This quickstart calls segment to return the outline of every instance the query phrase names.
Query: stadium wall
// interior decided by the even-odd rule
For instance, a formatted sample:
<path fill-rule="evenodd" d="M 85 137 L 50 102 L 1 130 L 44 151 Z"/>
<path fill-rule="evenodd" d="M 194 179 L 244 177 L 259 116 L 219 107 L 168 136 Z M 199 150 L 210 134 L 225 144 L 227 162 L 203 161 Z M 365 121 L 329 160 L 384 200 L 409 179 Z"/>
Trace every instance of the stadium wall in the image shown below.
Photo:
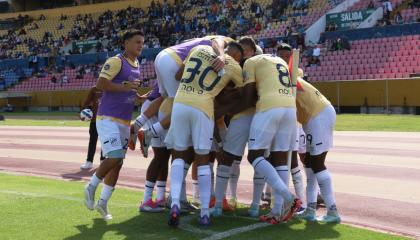
<path fill-rule="evenodd" d="M 397 79 L 395 80 L 345 81 L 318 82 L 314 84 L 319 90 L 322 93 L 331 101 L 333 105 L 339 107 L 339 108 L 359 110 L 363 107 L 373 108 L 378 107 L 386 109 L 386 108 L 399 107 L 408 107 L 413 109 L 420 107 L 420 94 L 418 94 L 418 89 L 420 89 L 420 79 Z"/>
<path fill-rule="evenodd" d="M 20 98 L 0 99 L 0 107 L 4 107 L 8 102 L 14 106 L 18 110 L 45 111 L 51 110 L 60 111 L 75 111 L 79 110 L 88 94 L 88 90 L 72 90 L 68 91 L 40 91 L 28 93 L 31 98 Z M 139 90 L 139 94 L 143 94 L 147 92 L 150 88 L 143 88 Z"/>
<path fill-rule="evenodd" d="M 0 14 L 0 19 L 3 19 L 16 17 L 20 14 L 29 16 L 33 18 L 38 18 L 42 14 L 47 17 L 59 17 L 63 14 L 70 16 L 80 14 L 87 14 L 92 13 L 103 12 L 107 10 L 115 11 L 116 10 L 124 9 L 130 6 L 133 7 L 146 9 L 150 4 L 151 0 L 125 0 L 123 1 L 117 1 L 113 2 L 84 5 L 72 7 L 59 8 L 53 9 L 44 10 L 40 10 L 21 12 L 12 13 Z M 169 0 L 168 3 L 173 3 L 173 0 Z M 158 2 L 162 2 L 162 0 Z"/>

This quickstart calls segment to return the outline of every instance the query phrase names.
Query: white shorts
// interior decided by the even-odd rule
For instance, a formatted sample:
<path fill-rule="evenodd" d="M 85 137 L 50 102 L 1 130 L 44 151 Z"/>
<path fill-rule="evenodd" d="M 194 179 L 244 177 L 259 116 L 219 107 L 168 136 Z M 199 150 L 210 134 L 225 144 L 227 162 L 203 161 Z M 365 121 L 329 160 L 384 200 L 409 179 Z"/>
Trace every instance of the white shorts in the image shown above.
<path fill-rule="evenodd" d="M 179 69 L 180 68 L 176 62 L 167 51 L 161 51 L 157 56 L 154 62 L 158 85 L 159 89 L 159 93 L 163 96 L 174 98 L 176 94 L 179 85 L 179 81 L 175 80 L 175 76 Z"/>
<path fill-rule="evenodd" d="M 198 109 L 181 103 L 174 103 L 171 119 L 171 125 L 169 129 L 164 143 L 173 147 L 176 151 L 182 151 L 186 150 L 190 147 L 193 146 L 196 153 L 202 155 L 208 154 L 210 152 L 213 140 L 214 120 L 209 118 L 205 113 Z"/>
<path fill-rule="evenodd" d="M 223 144 L 223 150 L 233 155 L 240 157 L 244 155 L 245 148 L 249 138 L 249 131 L 253 117 L 253 115 L 245 115 L 231 121 L 228 128 L 227 133 L 225 140 Z"/>
<path fill-rule="evenodd" d="M 296 108 L 275 108 L 262 112 L 257 112 L 254 116 L 251 124 L 249 138 L 248 146 L 250 150 L 255 150 L 270 149 L 271 152 L 280 151 L 286 151 L 293 150 L 295 144 L 296 134 Z"/>
<path fill-rule="evenodd" d="M 334 107 L 330 105 L 323 110 L 316 116 L 310 119 L 307 124 L 302 127 L 306 134 L 306 148 L 309 153 L 314 156 L 328 151 L 333 145 L 333 132 L 336 120 L 336 113 Z"/>
<path fill-rule="evenodd" d="M 108 153 L 114 151 L 119 150 L 123 150 L 125 155 L 128 145 L 130 134 L 130 126 L 117 122 L 107 118 L 104 119 L 98 120 L 97 119 L 96 124 L 98 135 L 101 145 L 102 151 L 104 156 L 107 157 Z"/>
<path fill-rule="evenodd" d="M 222 142 L 223 143 L 226 137 L 227 131 L 227 126 L 226 128 L 225 124 L 223 128 L 219 128 L 219 134 L 221 138 Z M 217 139 L 213 139 L 212 148 L 211 146 L 211 151 L 219 152 L 223 151 L 222 150 L 218 144 L 216 140 Z"/>
<path fill-rule="evenodd" d="M 297 126 L 296 143 L 294 147 L 293 151 L 297 151 L 299 154 L 306 153 L 306 136 L 304 131 L 303 130 L 302 126 L 298 125 L 300 126 Z"/>
<path fill-rule="evenodd" d="M 164 130 L 161 134 L 161 135 L 157 137 L 153 137 L 151 141 L 151 145 L 152 147 L 161 148 L 166 147 L 169 149 L 171 149 L 171 147 L 166 145 L 164 141 L 166 137 L 168 130 Z M 159 111 L 158 113 L 158 117 L 156 122 L 159 121 L 160 121 L 165 118 L 166 115 L 163 112 Z"/>
<path fill-rule="evenodd" d="M 147 128 L 147 129 L 151 127 L 152 125 L 158 121 L 158 118 L 155 116 L 151 117 L 153 118 L 149 118 L 148 122 L 147 120 L 146 122 L 142 128 Z M 144 113 L 148 108 L 150 106 L 151 102 L 150 100 L 146 100 L 142 105 L 141 108 L 140 113 Z"/>

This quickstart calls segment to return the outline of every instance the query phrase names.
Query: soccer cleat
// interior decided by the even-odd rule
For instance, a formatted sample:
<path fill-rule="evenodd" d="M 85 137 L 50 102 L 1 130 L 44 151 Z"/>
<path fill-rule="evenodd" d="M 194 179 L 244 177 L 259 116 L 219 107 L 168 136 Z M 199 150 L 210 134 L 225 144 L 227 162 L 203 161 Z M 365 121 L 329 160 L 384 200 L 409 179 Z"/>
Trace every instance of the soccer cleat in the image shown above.
<path fill-rule="evenodd" d="M 163 199 L 157 200 L 155 202 L 156 206 L 157 206 L 164 209 L 166 205 L 166 201 L 163 197 Z"/>
<path fill-rule="evenodd" d="M 273 225 L 283 223 L 282 218 L 282 216 L 277 214 L 272 214 L 271 218 L 267 218 L 265 222 L 266 222 Z"/>
<path fill-rule="evenodd" d="M 316 218 L 317 221 L 325 223 L 335 223 L 337 224 L 341 222 L 341 219 L 336 210 L 332 211 L 328 211 L 327 214 L 318 218 Z"/>
<path fill-rule="evenodd" d="M 276 217 L 274 216 L 276 215 L 271 212 L 267 213 L 269 214 L 261 215 L 259 218 L 259 220 L 262 222 L 268 222 L 271 218 Z"/>
<path fill-rule="evenodd" d="M 301 207 L 296 211 L 296 215 L 302 214 L 305 210 L 307 208 Z"/>
<path fill-rule="evenodd" d="M 95 190 L 90 184 L 86 184 L 84 191 L 84 195 L 85 199 L 84 200 L 85 206 L 90 210 L 94 210 L 94 206 Z"/>
<path fill-rule="evenodd" d="M 205 215 L 199 218 L 199 225 L 205 227 L 206 227 L 210 226 L 210 219 L 208 215 Z"/>
<path fill-rule="evenodd" d="M 219 207 L 213 207 L 215 208 L 211 208 L 211 215 L 215 217 L 221 217 L 223 214 L 223 209 Z"/>
<path fill-rule="evenodd" d="M 302 203 L 302 202 L 300 199 L 296 198 L 290 201 L 284 202 L 283 209 L 283 215 L 282 213 L 283 218 L 282 221 L 287 222 L 289 219 L 293 217 L 294 213 L 301 207 Z"/>
<path fill-rule="evenodd" d="M 168 223 L 169 226 L 177 227 L 179 225 L 180 211 L 178 206 L 176 205 L 174 205 L 171 209 L 170 211 Z"/>
<path fill-rule="evenodd" d="M 107 203 L 108 202 L 104 201 L 99 200 L 96 206 L 96 210 L 100 213 L 105 221 L 111 220 L 112 219 L 112 215 L 110 214 L 108 210 Z"/>
<path fill-rule="evenodd" d="M 181 206 L 181 213 L 185 213 L 194 212 L 198 210 L 199 210 L 199 208 L 188 201 L 182 201 L 180 202 Z"/>
<path fill-rule="evenodd" d="M 128 148 L 133 151 L 135 150 L 136 142 L 137 141 L 136 134 L 134 131 L 134 125 L 131 125 L 130 128 L 130 137 L 128 145 Z"/>
<path fill-rule="evenodd" d="M 248 214 L 250 217 L 257 218 L 259 217 L 259 206 L 255 207 L 250 206 L 252 207 L 248 209 Z"/>
<path fill-rule="evenodd" d="M 81 168 L 79 169 L 84 170 L 91 169 L 93 167 L 93 163 L 89 161 L 87 161 L 79 167 Z"/>
<path fill-rule="evenodd" d="M 316 210 L 312 208 L 308 207 L 307 207 L 303 213 L 297 214 L 297 217 L 301 219 L 307 220 L 308 221 L 313 222 L 317 221 L 316 212 Z"/>
<path fill-rule="evenodd" d="M 233 200 L 235 204 L 231 204 L 233 205 L 229 204 L 229 203 L 226 198 L 224 198 L 222 203 L 223 205 L 223 211 L 230 212 L 235 211 L 236 207 L 236 200 L 232 199 L 230 200 Z"/>
<path fill-rule="evenodd" d="M 152 199 L 149 199 L 149 200 L 145 202 L 140 205 L 139 210 L 141 212 L 150 212 L 154 213 L 159 212 L 163 212 L 164 210 L 164 209 L 158 206 L 154 203 Z"/>

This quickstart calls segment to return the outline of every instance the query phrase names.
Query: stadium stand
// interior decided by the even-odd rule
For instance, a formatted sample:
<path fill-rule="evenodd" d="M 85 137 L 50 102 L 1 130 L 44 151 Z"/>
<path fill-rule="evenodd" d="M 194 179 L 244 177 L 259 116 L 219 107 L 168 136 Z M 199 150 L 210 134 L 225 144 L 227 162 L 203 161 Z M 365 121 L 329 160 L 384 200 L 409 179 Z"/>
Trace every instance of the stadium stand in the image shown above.
<path fill-rule="evenodd" d="M 99 40 L 87 53 L 97 53 L 102 56 L 100 63 L 105 59 L 103 53 L 110 56 L 119 50 L 119 36 L 125 28 L 143 28 L 147 35 L 144 53 L 153 52 L 142 63 L 142 77 L 153 82 L 155 78 L 153 58 L 161 48 L 178 43 L 189 38 L 212 34 L 233 35 L 249 35 L 254 37 L 259 45 L 268 53 L 274 53 L 278 42 L 287 41 L 294 47 L 299 47 L 310 55 L 313 51 L 311 46 L 304 46 L 304 31 L 322 16 L 345 0 L 301 0 L 223 1 L 224 3 L 200 0 L 188 0 L 174 5 L 152 1 L 147 9 L 129 7 L 125 9 L 77 13 L 73 11 L 66 15 L 41 15 L 18 29 L 0 31 L 0 59 L 6 59 L 0 62 L 0 90 L 7 89 L 12 92 L 25 92 L 45 90 L 71 90 L 86 89 L 94 83 L 97 69 L 93 70 L 88 67 L 99 63 L 97 55 L 81 54 L 77 47 L 73 48 L 69 45 L 78 41 Z M 396 35 L 374 28 L 361 30 L 361 34 L 355 34 L 351 31 L 330 32 L 323 37 L 320 47 L 320 66 L 309 66 L 307 57 L 302 58 L 302 65 L 305 69 L 305 73 L 310 81 L 350 80 L 361 79 L 407 78 L 419 71 L 419 52 L 409 50 L 419 44 L 419 33 L 411 29 Z M 408 8 L 407 1 L 399 0 L 391 0 L 392 7 L 399 10 L 405 23 L 409 23 L 418 19 L 419 7 Z M 382 1 L 359 1 L 345 11 L 363 10 L 371 6 L 382 7 Z M 331 43 L 339 38 L 348 44 L 348 50 L 343 50 L 329 51 Z M 62 62 L 63 53 L 67 57 L 77 56 L 72 62 L 76 64 L 75 68 L 63 67 Z M 82 77 L 76 78 L 79 68 L 90 69 Z M 18 66 L 10 59 L 21 59 Z M 401 68 L 389 68 L 400 62 Z M 62 81 L 63 74 L 67 76 L 67 82 Z M 405 29 L 407 24 L 398 28 Z M 357 36 L 366 36 L 358 40 Z M 38 62 L 33 66 L 34 58 Z M 57 81 L 52 83 L 53 76 Z"/>

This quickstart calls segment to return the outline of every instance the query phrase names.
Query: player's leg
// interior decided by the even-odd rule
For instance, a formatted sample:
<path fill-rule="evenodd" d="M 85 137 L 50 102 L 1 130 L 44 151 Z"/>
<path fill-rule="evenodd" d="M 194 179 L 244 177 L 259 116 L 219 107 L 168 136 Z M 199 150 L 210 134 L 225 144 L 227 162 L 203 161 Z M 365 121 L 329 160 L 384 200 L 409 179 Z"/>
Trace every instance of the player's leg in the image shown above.
<path fill-rule="evenodd" d="M 169 150 L 166 148 L 161 148 L 162 151 L 159 152 L 161 161 L 159 161 L 160 165 L 159 167 L 160 171 L 156 182 L 156 200 L 155 202 L 158 207 L 164 208 L 166 204 L 166 196 L 165 198 L 166 190 L 166 185 L 168 174 L 168 163 L 171 155 Z"/>
<path fill-rule="evenodd" d="M 236 159 L 240 163 L 241 156 L 243 155 L 249 135 L 249 127 L 252 120 L 252 116 L 244 116 L 237 119 L 234 119 L 230 122 L 223 145 L 223 156 L 220 160 L 217 168 L 216 179 L 216 187 L 215 191 L 216 197 L 216 206 L 214 216 L 221 215 L 222 202 L 225 197 L 228 183 L 230 182 L 231 192 L 232 198 L 236 203 L 236 194 L 237 182 L 239 178 L 239 164 L 234 165 L 237 168 L 233 174 L 232 166 Z"/>
<path fill-rule="evenodd" d="M 171 226 L 177 226 L 179 223 L 181 204 L 181 194 L 184 177 L 184 169 L 189 150 L 192 145 L 191 132 L 191 117 L 190 108 L 183 104 L 175 103 L 173 107 L 173 112 L 171 118 L 171 125 L 165 139 L 165 144 L 172 147 L 172 156 L 173 160 L 171 165 L 170 182 L 170 191 L 171 207 L 168 224 Z"/>
<path fill-rule="evenodd" d="M 212 147 L 212 151 L 210 151 L 209 155 L 209 159 L 208 163 L 210 168 L 211 174 L 211 200 L 209 206 L 211 208 L 213 208 L 215 204 L 216 200 L 214 188 L 215 188 L 214 177 L 214 171 L 213 169 L 216 158 L 216 149 Z M 213 144 L 214 146 L 214 141 Z"/>
<path fill-rule="evenodd" d="M 266 220 L 271 223 L 278 223 L 282 220 L 287 221 L 300 205 L 300 200 L 296 199 L 288 190 L 287 186 L 278 174 L 279 168 L 285 161 L 287 164 L 287 152 L 292 146 L 291 139 L 294 139 L 295 130 L 296 114 L 295 109 L 291 108 L 280 108 L 268 110 L 264 112 L 260 112 L 255 115 L 251 125 L 249 151 L 248 159 L 256 171 L 266 179 L 267 183 L 271 185 L 275 196 L 275 204 L 269 216 L 262 216 L 261 220 Z M 274 163 L 274 166 L 264 158 L 264 150 L 271 148 L 271 158 Z M 282 200 L 284 200 L 285 212 L 281 212 Z"/>
<path fill-rule="evenodd" d="M 144 212 L 159 212 L 163 211 L 163 208 L 157 206 L 153 199 L 153 192 L 155 185 L 160 185 L 156 188 L 162 187 L 162 185 L 166 186 L 166 178 L 164 184 L 157 181 L 160 174 L 162 170 L 162 164 L 167 158 L 167 152 L 166 148 L 161 148 L 153 147 L 154 157 L 150 163 L 147 170 L 146 174 L 145 189 L 144 193 L 143 200 L 139 208 L 139 211 Z"/>
<path fill-rule="evenodd" d="M 118 179 L 119 174 L 126 152 L 129 139 L 130 127 L 126 125 L 107 119 L 98 121 L 98 131 L 103 149 L 107 158 L 106 160 L 102 162 L 100 166 L 92 178 L 86 189 L 97 190 L 93 183 L 100 179 L 105 179 L 104 184 L 99 201 L 98 202 L 96 208 L 105 220 L 111 219 L 112 217 L 108 210 L 107 204 L 112 195 L 116 183 Z M 85 193 L 85 199 L 87 194 Z"/>
<path fill-rule="evenodd" d="M 198 184 L 197 169 L 197 162 L 194 161 L 192 164 L 191 168 L 192 172 L 191 173 L 193 188 L 193 193 L 192 195 L 194 204 L 195 203 L 199 203 L 199 188 Z"/>
<path fill-rule="evenodd" d="M 332 185 L 332 178 L 325 164 L 325 161 L 327 154 L 333 143 L 333 130 L 336 117 L 334 108 L 331 106 L 328 107 L 319 113 L 319 114 L 309 121 L 306 127 L 308 130 L 308 136 L 311 136 L 311 141 L 306 142 L 310 145 L 310 152 L 309 150 L 312 170 L 317 180 L 320 190 L 323 199 L 327 208 L 327 214 L 318 219 L 321 221 L 335 223 L 339 223 L 341 220 L 339 214 L 338 214 L 335 200 Z"/>
<path fill-rule="evenodd" d="M 195 108 L 190 107 L 191 114 L 192 128 L 191 135 L 195 154 L 194 159 L 197 163 L 197 175 L 199 184 L 201 209 L 200 214 L 199 224 L 203 226 L 210 226 L 210 212 L 209 208 L 211 195 L 211 171 L 209 163 L 209 153 L 210 153 L 213 141 L 214 124 L 214 120 L 209 118 L 205 113 Z"/>
<path fill-rule="evenodd" d="M 117 123 L 112 121 L 108 119 L 98 120 L 97 122 L 99 137 L 101 142 L 102 150 L 107 158 L 106 160 L 101 162 L 99 166 L 91 178 L 89 183 L 85 186 L 85 205 L 89 210 L 93 210 L 95 201 L 94 200 L 95 194 L 97 187 L 108 173 L 112 169 L 118 166 L 121 160 L 120 158 L 123 154 L 122 144 L 121 143 L 119 129 Z"/>
<path fill-rule="evenodd" d="M 302 212 L 306 207 L 306 202 L 304 199 L 306 198 L 304 186 L 303 181 L 303 176 L 300 168 L 298 164 L 298 155 L 297 151 L 293 151 L 292 153 L 291 172 L 292 180 L 297 198 L 301 199 L 302 203 L 302 207 L 298 211 L 298 212 Z"/>

